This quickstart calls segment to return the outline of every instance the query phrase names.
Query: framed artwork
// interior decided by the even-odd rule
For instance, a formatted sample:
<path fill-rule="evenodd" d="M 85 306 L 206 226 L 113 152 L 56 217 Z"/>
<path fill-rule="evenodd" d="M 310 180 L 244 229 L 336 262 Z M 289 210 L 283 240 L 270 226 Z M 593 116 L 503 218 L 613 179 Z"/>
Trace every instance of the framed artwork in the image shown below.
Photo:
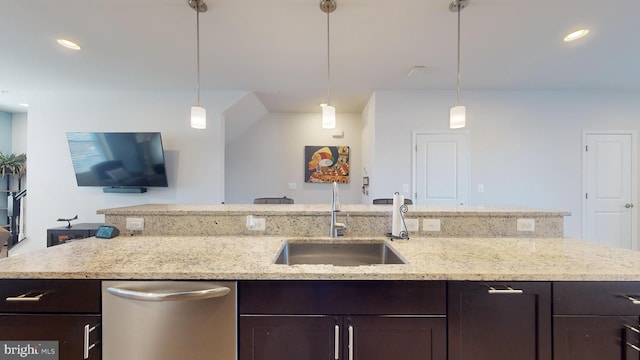
<path fill-rule="evenodd" d="M 305 182 L 310 183 L 330 183 L 334 182 L 341 183 L 349 183 L 349 173 L 350 163 L 349 159 L 350 151 L 349 146 L 305 146 Z"/>

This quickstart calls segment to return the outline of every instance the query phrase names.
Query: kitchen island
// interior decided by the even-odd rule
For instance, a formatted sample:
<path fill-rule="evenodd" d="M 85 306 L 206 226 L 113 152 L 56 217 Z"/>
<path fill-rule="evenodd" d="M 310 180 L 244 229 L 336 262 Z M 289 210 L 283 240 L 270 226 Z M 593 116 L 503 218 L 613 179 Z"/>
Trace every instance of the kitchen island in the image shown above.
<path fill-rule="evenodd" d="M 273 263 L 277 254 L 287 240 L 306 241 L 305 238 L 259 236 L 200 237 L 196 236 L 174 237 L 160 237 L 121 236 L 111 239 L 91 238 L 0 260 L 0 278 L 65 279 L 182 279 L 213 280 L 445 280 L 494 281 L 640 281 L 640 253 L 596 244 L 584 240 L 568 238 L 418 238 L 390 241 L 379 237 L 400 253 L 408 263 L 399 265 L 378 265 L 349 267 L 326 265 L 278 265 Z M 340 238 L 333 241 L 344 242 L 368 241 L 373 238 Z"/>

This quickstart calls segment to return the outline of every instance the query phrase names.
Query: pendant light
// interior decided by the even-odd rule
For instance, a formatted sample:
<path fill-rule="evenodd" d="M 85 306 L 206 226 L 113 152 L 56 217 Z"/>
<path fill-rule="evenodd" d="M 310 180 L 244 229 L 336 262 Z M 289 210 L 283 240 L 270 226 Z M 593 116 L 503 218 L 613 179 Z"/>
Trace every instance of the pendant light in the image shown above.
<path fill-rule="evenodd" d="M 200 12 L 207 12 L 207 6 L 204 0 L 187 0 L 190 7 L 196 11 L 196 18 L 197 32 L 196 30 L 197 54 L 197 105 L 191 107 L 191 127 L 197 129 L 206 129 L 206 109 L 200 106 L 200 41 L 199 32 L 200 28 L 199 23 L 199 16 Z"/>
<path fill-rule="evenodd" d="M 450 110 L 450 129 L 456 129 L 466 127 L 466 107 L 461 105 L 460 104 L 460 12 L 469 4 L 470 0 L 455 0 L 450 4 L 449 8 L 451 12 L 457 12 L 458 16 L 457 59 L 457 106 L 452 107 Z"/>
<path fill-rule="evenodd" d="M 330 35 L 330 27 L 329 14 L 335 10 L 337 5 L 335 0 L 322 0 L 320 3 L 321 10 L 327 14 L 327 101 L 325 104 L 321 104 L 322 112 L 322 127 L 326 129 L 332 129 L 336 127 L 335 107 L 330 105 Z"/>

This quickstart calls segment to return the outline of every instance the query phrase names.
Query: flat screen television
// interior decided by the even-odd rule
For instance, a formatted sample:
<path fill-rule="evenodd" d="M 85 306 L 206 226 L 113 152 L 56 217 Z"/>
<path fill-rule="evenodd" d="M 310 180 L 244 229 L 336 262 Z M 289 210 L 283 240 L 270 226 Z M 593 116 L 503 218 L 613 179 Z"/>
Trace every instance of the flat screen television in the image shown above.
<path fill-rule="evenodd" d="M 67 139 L 78 186 L 95 186 L 126 189 L 131 188 L 146 189 L 146 187 L 168 187 L 161 134 L 157 132 L 67 132 Z"/>

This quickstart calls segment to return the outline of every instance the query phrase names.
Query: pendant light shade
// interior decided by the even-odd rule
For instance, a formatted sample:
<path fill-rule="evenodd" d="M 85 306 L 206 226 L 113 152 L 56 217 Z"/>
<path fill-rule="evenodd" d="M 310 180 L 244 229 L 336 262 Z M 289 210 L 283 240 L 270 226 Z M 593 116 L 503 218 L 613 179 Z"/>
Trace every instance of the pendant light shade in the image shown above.
<path fill-rule="evenodd" d="M 191 109 L 191 127 L 195 129 L 206 129 L 206 109 L 202 107 L 198 106 L 192 106 Z"/>
<path fill-rule="evenodd" d="M 466 107 L 459 105 L 451 108 L 450 111 L 450 129 L 457 129 L 462 128 L 466 126 Z"/>
<path fill-rule="evenodd" d="M 337 6 L 335 0 L 321 0 L 320 5 L 321 10 L 327 14 L 327 104 L 321 104 L 322 110 L 322 127 L 325 129 L 334 129 L 336 126 L 336 122 L 335 107 L 330 105 L 330 78 L 331 80 L 330 71 L 330 29 L 329 14 L 335 10 Z"/>
<path fill-rule="evenodd" d="M 325 129 L 332 129 L 336 127 L 336 121 L 335 108 L 336 107 L 325 104 L 321 104 L 322 110 L 322 127 Z"/>
<path fill-rule="evenodd" d="M 193 129 L 206 129 L 206 109 L 200 106 L 200 53 L 199 28 L 200 30 L 199 21 L 199 16 L 200 12 L 207 12 L 207 6 L 204 0 L 187 0 L 189 6 L 196 11 L 196 25 L 197 29 L 196 34 L 196 41 L 197 49 L 196 53 L 197 81 L 197 105 L 191 107 L 191 113 L 190 124 Z"/>
<path fill-rule="evenodd" d="M 455 0 L 450 4 L 449 8 L 451 12 L 457 12 L 458 16 L 457 55 L 457 106 L 452 107 L 450 110 L 450 129 L 455 129 L 464 128 L 466 125 L 466 107 L 460 105 L 460 14 L 465 7 L 469 4 L 470 0 Z"/>

